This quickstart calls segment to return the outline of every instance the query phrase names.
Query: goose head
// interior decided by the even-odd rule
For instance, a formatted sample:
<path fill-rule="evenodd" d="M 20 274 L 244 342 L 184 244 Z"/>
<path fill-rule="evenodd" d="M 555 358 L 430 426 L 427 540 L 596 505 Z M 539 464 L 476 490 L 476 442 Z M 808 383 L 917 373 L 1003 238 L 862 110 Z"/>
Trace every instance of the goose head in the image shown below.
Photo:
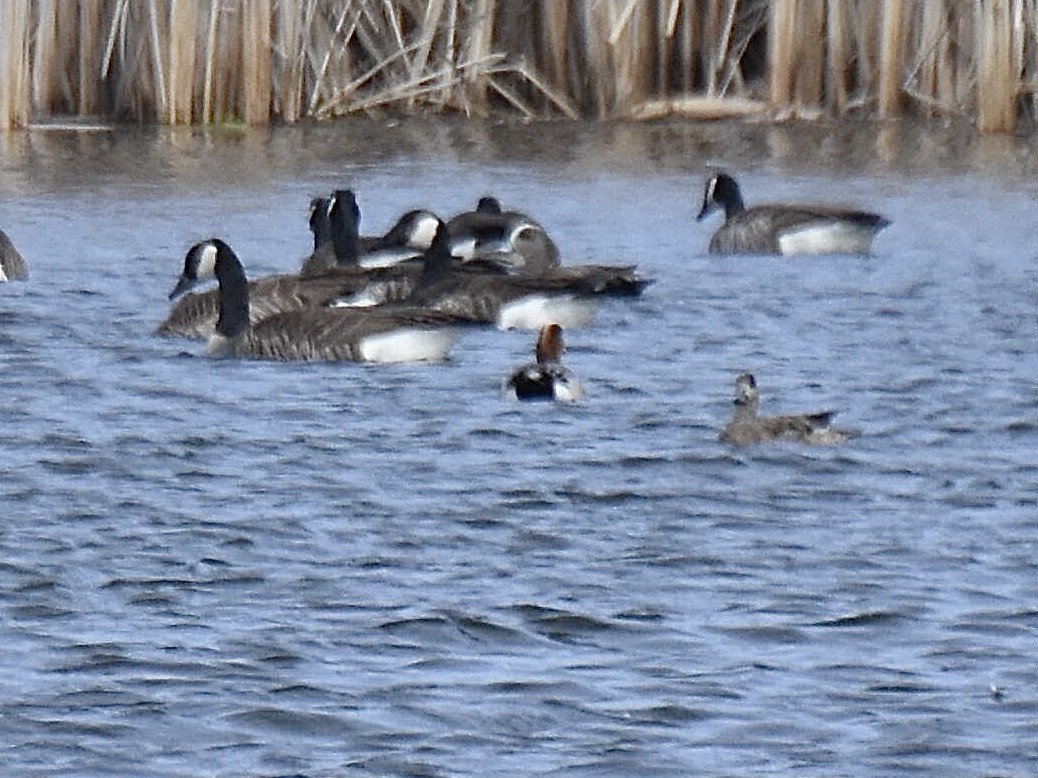
<path fill-rule="evenodd" d="M 337 189 L 331 196 L 328 208 L 328 220 L 337 263 L 341 265 L 357 264 L 358 256 L 359 225 L 361 216 L 355 195 L 351 189 Z"/>
<path fill-rule="evenodd" d="M 311 199 L 308 219 L 309 227 L 313 235 L 315 252 L 323 245 L 331 240 L 331 229 L 329 216 L 330 206 L 332 202 L 331 198 L 317 197 Z"/>
<path fill-rule="evenodd" d="M 394 225 L 375 245 L 374 249 L 389 248 L 409 248 L 424 252 L 432 245 L 440 220 L 437 216 L 430 211 L 423 209 L 414 209 L 403 214 Z"/>
<path fill-rule="evenodd" d="M 212 238 L 196 244 L 189 249 L 185 257 L 183 271 L 177 284 L 169 296 L 172 301 L 206 279 L 215 277 L 219 284 L 219 317 L 215 328 L 218 335 L 228 339 L 235 338 L 249 327 L 249 289 L 243 266 L 231 247 L 224 241 L 218 238 Z"/>
<path fill-rule="evenodd" d="M 449 272 L 453 262 L 451 250 L 451 239 L 447 225 L 441 221 L 437 219 L 437 227 L 430 246 L 423 254 L 423 276 L 426 281 L 437 280 Z"/>
<path fill-rule="evenodd" d="M 714 174 L 705 184 L 702 206 L 696 218 L 700 222 L 715 209 L 723 208 L 727 218 L 745 209 L 738 184 L 730 175 L 722 172 Z"/>
<path fill-rule="evenodd" d="M 492 214 L 497 215 L 502 213 L 502 209 L 500 203 L 496 197 L 490 196 L 483 196 L 478 201 L 476 208 L 476 213 Z"/>

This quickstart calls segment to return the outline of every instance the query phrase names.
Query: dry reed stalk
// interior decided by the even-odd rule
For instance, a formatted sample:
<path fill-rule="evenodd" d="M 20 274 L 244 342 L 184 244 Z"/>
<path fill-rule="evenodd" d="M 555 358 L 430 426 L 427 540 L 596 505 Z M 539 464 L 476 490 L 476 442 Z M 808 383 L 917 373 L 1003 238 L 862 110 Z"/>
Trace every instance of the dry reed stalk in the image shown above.
<path fill-rule="evenodd" d="M 29 0 L 6 0 L 0 4 L 0 77 L 0 130 L 27 126 L 29 119 L 29 43 L 30 5 Z"/>
<path fill-rule="evenodd" d="M 334 27 L 326 37 L 322 35 L 319 41 L 313 39 L 313 44 L 318 51 L 323 49 L 323 53 L 319 56 L 320 64 L 316 69 L 314 76 L 314 82 L 308 105 L 309 112 L 313 114 L 318 110 L 318 106 L 324 101 L 330 100 L 335 91 L 333 87 L 328 86 L 329 74 L 338 39 L 348 40 L 352 39 L 361 15 L 358 10 L 351 18 L 349 6 L 341 11 Z M 315 35 L 315 31 L 311 29 L 311 39 Z M 310 57 L 315 61 L 319 57 Z M 345 37 L 341 38 L 346 29 Z"/>
<path fill-rule="evenodd" d="M 149 14 L 148 23 L 148 38 L 150 45 L 151 65 L 153 94 L 150 99 L 154 106 L 155 119 L 162 122 L 168 114 L 169 97 L 165 69 L 165 60 L 162 44 L 162 40 L 168 40 L 168 31 L 167 18 L 158 11 L 157 0 L 149 0 L 148 9 Z"/>
<path fill-rule="evenodd" d="M 979 54 L 978 77 L 978 101 L 977 120 L 978 128 L 982 133 L 1001 132 L 1010 132 L 1015 129 L 1016 75 L 1013 71 L 1013 31 L 1010 12 L 1010 0 L 989 0 L 979 8 L 978 42 L 977 49 Z"/>
<path fill-rule="evenodd" d="M 170 124 L 191 123 L 193 116 L 193 101 L 197 50 L 199 7 L 198 0 L 177 0 L 169 5 L 168 85 L 169 97 L 165 121 Z"/>
<path fill-rule="evenodd" d="M 97 77 L 100 49 L 100 21 L 103 17 L 103 0 L 81 0 L 78 4 L 77 69 L 78 82 L 76 111 L 80 116 L 96 114 L 100 109 L 100 81 Z"/>
<path fill-rule="evenodd" d="M 219 25 L 220 3 L 210 0 L 209 16 L 206 27 L 205 50 L 205 64 L 204 69 L 202 111 L 201 121 L 205 123 L 212 123 L 215 118 L 215 109 L 214 105 L 216 92 L 215 76 L 217 67 L 217 36 Z"/>
<path fill-rule="evenodd" d="M 464 56 L 467 61 L 478 61 L 488 58 L 492 54 L 494 21 L 496 8 L 496 0 L 476 0 L 470 19 L 470 33 Z M 466 99 L 471 112 L 481 117 L 487 115 L 487 80 L 475 77 L 475 71 L 471 71 L 466 80 Z"/>
<path fill-rule="evenodd" d="M 571 65 L 571 53 L 568 46 L 570 35 L 570 3 L 538 3 L 536 7 L 539 23 L 539 35 L 533 44 L 537 51 L 539 68 L 546 80 L 560 88 L 568 88 L 571 99 L 577 96 L 572 84 L 575 69 Z"/>
<path fill-rule="evenodd" d="M 242 117 L 247 124 L 254 125 L 266 124 L 270 120 L 272 88 L 271 55 L 271 20 L 271 0 L 241 0 L 243 21 L 242 60 L 242 81 L 241 88 L 244 93 L 244 104 L 242 108 Z"/>
<path fill-rule="evenodd" d="M 883 0 L 883 6 L 880 59 L 879 64 L 879 84 L 878 105 L 881 118 L 890 118 L 897 114 L 900 106 L 903 60 L 905 37 L 905 12 L 903 0 Z"/>
<path fill-rule="evenodd" d="M 274 34 L 272 57 L 275 73 L 273 77 L 274 89 L 272 112 L 279 114 L 284 122 L 293 123 L 298 120 L 302 91 L 301 73 L 302 69 L 302 59 L 300 26 L 304 17 L 313 3 L 307 0 L 305 10 L 300 13 L 298 8 L 290 8 L 287 3 L 276 3 L 273 10 L 274 16 L 273 26 Z"/>
<path fill-rule="evenodd" d="M 565 116 L 574 121 L 580 118 L 579 112 L 565 97 L 543 81 L 533 72 L 521 64 L 513 68 L 515 72 L 532 85 Z"/>
<path fill-rule="evenodd" d="M 770 100 L 775 107 L 783 108 L 792 104 L 795 67 L 795 47 L 797 12 L 796 0 L 773 0 L 768 28 L 770 80 Z"/>
<path fill-rule="evenodd" d="M 838 114 L 842 114 L 846 109 L 847 103 L 846 74 L 848 69 L 846 38 L 847 19 L 848 15 L 845 0 L 828 0 L 826 17 L 827 39 L 826 95 L 828 106 Z"/>
<path fill-rule="evenodd" d="M 617 13 L 617 6 L 611 5 L 605 21 L 609 34 L 604 38 L 610 54 L 609 68 L 612 73 L 613 92 L 607 109 L 610 115 L 622 115 L 629 113 L 636 100 L 644 100 L 645 87 L 644 78 L 651 70 L 652 45 L 644 38 L 644 32 L 648 27 L 644 18 L 645 11 L 652 11 L 650 4 L 641 3 L 638 15 L 634 13 L 637 3 L 632 0 L 627 0 L 626 5 Z"/>
<path fill-rule="evenodd" d="M 429 0 L 426 5 L 424 17 L 421 24 L 422 37 L 411 67 L 412 76 L 424 70 L 429 62 L 434 42 L 436 30 L 444 11 L 445 0 Z"/>
<path fill-rule="evenodd" d="M 798 23 L 798 34 L 796 44 L 796 54 L 797 68 L 795 81 L 796 87 L 795 101 L 799 112 L 816 111 L 822 102 L 824 71 L 824 47 L 819 44 L 825 39 L 824 26 L 824 0 L 799 0 Z"/>
<path fill-rule="evenodd" d="M 32 71 L 32 103 L 41 111 L 48 114 L 52 112 L 54 107 L 52 85 L 54 76 L 61 70 L 59 58 L 56 53 L 56 0 L 38 0 L 36 4 L 36 16 L 37 20 L 34 38 L 35 65 Z"/>
<path fill-rule="evenodd" d="M 679 10 L 678 0 L 675 0 L 675 12 L 680 14 L 679 19 L 681 23 L 677 29 L 681 48 L 680 70 L 681 69 L 679 85 L 682 93 L 691 93 L 695 84 L 695 66 L 700 48 L 698 39 L 699 29 L 698 21 L 700 17 L 694 10 L 692 1 L 687 3 Z"/>

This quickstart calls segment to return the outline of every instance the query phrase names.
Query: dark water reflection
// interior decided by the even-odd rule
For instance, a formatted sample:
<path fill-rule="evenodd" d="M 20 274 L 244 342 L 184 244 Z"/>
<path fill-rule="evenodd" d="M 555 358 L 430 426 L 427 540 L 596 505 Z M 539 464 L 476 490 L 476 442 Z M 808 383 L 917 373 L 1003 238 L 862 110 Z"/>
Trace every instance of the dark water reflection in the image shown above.
<path fill-rule="evenodd" d="M 786 775 L 1033 775 L 1037 768 L 1038 498 L 1038 233 L 1033 144 L 932 126 L 532 125 L 352 121 L 258 131 L 131 130 L 85 133 L 37 131 L 0 137 L 0 223 L 28 258 L 32 280 L 0 287 L 0 356 L 6 401 L 0 451 L 0 612 L 5 672 L 0 677 L 5 775 Z M 255 274 L 293 269 L 307 250 L 306 205 L 311 195 L 354 185 L 371 232 L 419 203 L 449 215 L 487 191 L 538 215 L 556 237 L 567 261 L 635 262 L 658 282 L 638 301 L 608 305 L 590 329 L 571 333 L 569 360 L 590 389 L 580 408 L 515 407 L 498 396 L 499 380 L 531 351 L 528 334 L 466 333 L 449 365 L 389 368 L 206 361 L 195 344 L 152 338 L 186 246 L 215 233 L 229 239 Z M 872 258 L 731 259 L 704 256 L 711 226 L 691 222 L 705 172 L 722 165 L 743 175 L 748 200 L 848 201 L 893 217 Z M 757 372 L 768 409 L 833 408 L 864 436 L 842 449 L 763 448 L 736 452 L 715 441 L 728 413 L 732 378 L 743 368 Z"/>

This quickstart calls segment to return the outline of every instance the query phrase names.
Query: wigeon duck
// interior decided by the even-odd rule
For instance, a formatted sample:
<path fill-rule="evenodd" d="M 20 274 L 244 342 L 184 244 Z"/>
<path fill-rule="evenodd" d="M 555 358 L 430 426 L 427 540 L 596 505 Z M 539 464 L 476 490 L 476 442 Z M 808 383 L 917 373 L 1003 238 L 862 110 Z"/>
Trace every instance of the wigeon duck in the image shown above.
<path fill-rule="evenodd" d="M 761 417 L 757 414 L 759 395 L 754 375 L 743 373 L 737 377 L 735 385 L 734 410 L 731 420 L 718 437 L 723 442 L 739 446 L 775 441 L 790 441 L 820 445 L 830 445 L 842 443 L 855 434 L 852 430 L 834 428 L 829 426 L 833 412 L 821 412 L 808 414 Z"/>
<path fill-rule="evenodd" d="M 25 280 L 28 276 L 28 269 L 25 261 L 4 231 L 0 229 L 0 283 L 12 280 Z"/>
<path fill-rule="evenodd" d="M 382 362 L 436 362 L 445 359 L 456 338 L 452 318 L 439 312 L 399 307 L 389 310 L 370 311 L 353 309 L 310 307 L 276 314 L 252 323 L 250 307 L 250 288 L 241 262 L 227 243 L 219 239 L 210 239 L 192 246 L 185 259 L 185 273 L 174 292 L 178 293 L 202 278 L 215 277 L 219 285 L 219 318 L 205 351 L 212 356 L 238 356 L 280 360 Z"/>
<path fill-rule="evenodd" d="M 557 323 L 550 323 L 541 327 L 535 348 L 536 362 L 524 366 L 514 371 L 505 383 L 506 391 L 520 400 L 551 400 L 563 402 L 575 402 L 584 398 L 585 392 L 579 380 L 572 371 L 562 365 L 561 360 L 564 349 L 562 329 Z"/>
<path fill-rule="evenodd" d="M 717 173 L 706 182 L 702 206 L 696 220 L 702 220 L 715 209 L 724 208 L 725 222 L 714 234 L 709 245 L 709 253 L 720 254 L 864 254 L 869 252 L 873 240 L 877 233 L 891 223 L 885 217 L 869 212 L 820 206 L 764 205 L 746 208 L 736 181 L 727 173 Z"/>

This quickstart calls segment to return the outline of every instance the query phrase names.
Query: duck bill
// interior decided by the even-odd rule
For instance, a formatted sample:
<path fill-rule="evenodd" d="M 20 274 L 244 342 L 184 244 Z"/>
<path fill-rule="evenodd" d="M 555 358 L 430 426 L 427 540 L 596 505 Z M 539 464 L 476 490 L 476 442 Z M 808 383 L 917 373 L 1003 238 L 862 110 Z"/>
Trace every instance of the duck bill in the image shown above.
<path fill-rule="evenodd" d="M 701 221 L 709 215 L 714 209 L 715 205 L 708 200 L 704 200 L 700 210 L 696 217 L 696 221 Z"/>

